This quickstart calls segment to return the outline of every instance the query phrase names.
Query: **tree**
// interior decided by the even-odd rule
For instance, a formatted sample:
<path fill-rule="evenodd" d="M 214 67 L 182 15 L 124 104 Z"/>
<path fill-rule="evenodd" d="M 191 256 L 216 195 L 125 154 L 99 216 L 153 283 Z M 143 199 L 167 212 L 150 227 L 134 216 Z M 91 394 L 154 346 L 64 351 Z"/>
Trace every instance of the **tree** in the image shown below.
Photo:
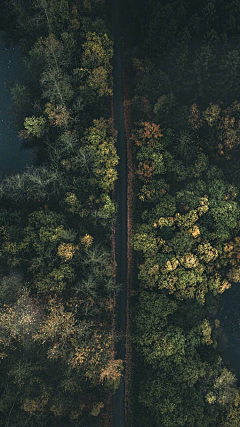
<path fill-rule="evenodd" d="M 31 344 L 32 337 L 41 323 L 43 315 L 43 310 L 36 300 L 29 296 L 29 291 L 24 286 L 18 294 L 19 296 L 15 304 L 11 306 L 3 306 L 1 314 L 1 345 L 4 350 L 8 351 L 8 348 L 12 349 L 16 348 L 16 343 L 19 342 L 24 347 L 29 347 Z"/>
<path fill-rule="evenodd" d="M 62 31 L 69 19 L 69 5 L 67 0 L 62 0 L 58 1 L 54 0 L 50 0 L 50 3 L 45 0 L 38 0 L 35 4 L 35 9 L 41 11 L 34 19 L 38 20 L 40 14 L 42 17 L 42 11 L 45 16 L 45 24 L 48 29 L 49 33 Z"/>
<path fill-rule="evenodd" d="M 144 378 L 144 387 L 142 382 L 139 397 L 139 401 L 150 414 L 153 420 L 156 424 L 168 427 L 173 426 L 188 426 L 195 425 L 199 427 L 208 427 L 208 414 L 206 411 L 203 398 L 199 392 L 195 387 L 189 387 L 186 383 L 182 381 L 182 377 L 178 378 L 174 369 L 172 371 L 164 372 L 156 371 L 148 373 L 148 377 Z"/>
<path fill-rule="evenodd" d="M 91 185 L 97 185 L 102 190 L 107 193 L 113 188 L 113 184 L 117 177 L 116 167 L 118 163 L 119 157 L 117 156 L 116 149 L 114 145 L 114 139 L 110 131 L 110 122 L 103 119 L 93 121 L 93 126 L 88 129 L 85 136 L 82 141 L 84 147 L 88 152 L 92 162 L 92 166 L 90 180 Z"/>
<path fill-rule="evenodd" d="M 62 359 L 73 371 L 80 372 L 92 385 L 105 384 L 107 388 L 115 387 L 120 380 L 121 372 L 121 360 L 113 360 L 111 348 L 112 339 L 111 332 L 106 330 L 106 326 L 102 323 L 98 324 L 84 320 L 80 322 L 77 317 L 77 311 L 78 305 L 74 299 L 74 307 L 70 302 L 68 310 L 65 308 L 63 303 L 54 299 L 49 300 L 48 312 L 43 322 L 41 327 L 34 336 L 34 340 L 39 341 L 43 344 L 47 343 L 48 351 L 47 349 L 48 358 L 53 360 Z"/>
<path fill-rule="evenodd" d="M 65 188 L 64 176 L 56 170 L 41 166 L 37 167 L 30 166 L 29 169 L 21 174 L 17 173 L 4 179 L 1 184 L 1 197 L 15 202 L 28 201 L 30 202 L 45 201 L 49 199 L 49 197 L 58 197 Z"/>
<path fill-rule="evenodd" d="M 27 132 L 27 136 L 33 135 L 39 138 L 43 135 L 46 124 L 44 117 L 37 117 L 33 116 L 25 119 L 24 124 L 24 126 Z"/>
<path fill-rule="evenodd" d="M 230 371 L 227 368 L 223 367 L 219 373 L 219 374 L 215 379 L 213 386 L 209 392 L 206 396 L 206 400 L 207 400 L 209 404 L 213 404 L 217 402 L 224 406 L 233 403 L 238 407 L 240 397 L 238 392 L 236 388 L 236 383 L 237 381 L 235 375 Z"/>

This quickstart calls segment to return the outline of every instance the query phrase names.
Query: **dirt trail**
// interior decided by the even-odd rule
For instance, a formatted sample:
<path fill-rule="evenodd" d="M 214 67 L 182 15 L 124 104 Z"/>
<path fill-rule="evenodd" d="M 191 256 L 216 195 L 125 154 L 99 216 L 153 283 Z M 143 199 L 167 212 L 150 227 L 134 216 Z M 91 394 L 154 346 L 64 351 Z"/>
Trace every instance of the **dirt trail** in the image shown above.
<path fill-rule="evenodd" d="M 115 254 L 117 266 L 116 277 L 116 282 L 123 286 L 116 299 L 116 310 L 115 333 L 119 338 L 115 348 L 116 352 L 116 357 L 125 360 L 126 352 L 125 348 L 126 340 L 125 336 L 126 332 L 126 310 L 127 288 L 127 150 L 126 135 L 124 121 L 124 113 L 123 102 L 124 98 L 123 91 L 123 73 L 121 27 L 120 19 L 119 0 L 111 0 L 111 7 L 112 34 L 114 41 L 113 75 L 114 83 L 113 105 L 114 117 L 114 126 L 118 133 L 116 146 L 118 155 L 120 159 L 118 167 L 118 179 L 115 184 L 115 200 L 118 205 L 118 211 L 115 229 Z M 123 375 L 120 386 L 116 392 L 113 399 L 113 423 L 114 427 L 125 427 L 125 381 Z"/>

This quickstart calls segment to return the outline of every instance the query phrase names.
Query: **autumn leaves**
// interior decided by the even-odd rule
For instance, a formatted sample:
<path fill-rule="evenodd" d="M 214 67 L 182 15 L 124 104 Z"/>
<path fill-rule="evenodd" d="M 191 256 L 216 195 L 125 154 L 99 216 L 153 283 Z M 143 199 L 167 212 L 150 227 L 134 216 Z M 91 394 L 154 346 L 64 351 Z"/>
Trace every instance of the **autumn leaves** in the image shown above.
<path fill-rule="evenodd" d="M 12 0 L 10 17 L 16 25 L 16 31 L 23 41 L 22 49 L 26 66 L 26 79 L 24 85 L 16 85 L 12 88 L 23 146 L 35 150 L 37 164 L 20 174 L 8 177 L 1 182 L 1 230 L 1 315 L 1 370 L 2 384 L 0 404 L 4 423 L 11 417 L 11 422 L 21 425 L 58 424 L 98 426 L 102 424 L 112 409 L 106 406 L 110 396 L 119 385 L 123 362 L 115 358 L 113 329 L 114 301 L 117 286 L 114 282 L 114 267 L 111 255 L 111 227 L 115 217 L 116 205 L 112 197 L 112 190 L 117 177 L 118 158 L 115 146 L 116 135 L 111 126 L 108 100 L 112 93 L 112 66 L 113 44 L 110 38 L 103 4 L 99 2 L 84 2 L 52 1 L 23 2 Z M 11 271 L 18 268 L 22 275 L 11 295 Z M 11 376 L 7 388 L 3 386 Z"/>

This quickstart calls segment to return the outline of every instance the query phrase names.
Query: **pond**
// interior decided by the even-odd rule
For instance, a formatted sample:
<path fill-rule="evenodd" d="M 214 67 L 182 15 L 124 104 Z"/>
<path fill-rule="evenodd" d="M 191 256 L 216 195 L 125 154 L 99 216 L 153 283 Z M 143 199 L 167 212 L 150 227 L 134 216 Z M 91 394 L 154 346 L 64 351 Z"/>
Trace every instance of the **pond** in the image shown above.
<path fill-rule="evenodd" d="M 21 140 L 18 138 L 16 129 L 14 129 L 13 117 L 10 113 L 10 109 L 13 105 L 13 101 L 10 88 L 9 87 L 9 83 L 15 81 L 21 84 L 23 77 L 23 63 L 21 55 L 16 46 L 11 45 L 10 47 L 6 47 L 3 37 L 4 33 L 0 31 L 0 114 L 0 179 L 12 173 L 21 172 L 26 166 L 30 166 L 33 162 L 33 153 L 29 150 L 20 150 L 21 146 Z"/>

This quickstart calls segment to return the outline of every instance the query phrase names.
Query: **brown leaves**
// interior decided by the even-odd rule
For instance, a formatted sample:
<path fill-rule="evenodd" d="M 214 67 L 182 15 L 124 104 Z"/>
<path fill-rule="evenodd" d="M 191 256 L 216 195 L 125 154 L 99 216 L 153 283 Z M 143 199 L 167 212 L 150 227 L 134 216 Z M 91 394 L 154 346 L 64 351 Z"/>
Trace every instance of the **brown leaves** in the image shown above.
<path fill-rule="evenodd" d="M 62 302 L 58 301 L 54 298 L 49 300 L 48 314 L 45 318 L 41 326 L 36 334 L 35 333 L 34 339 L 45 343 L 46 341 L 53 342 L 57 340 L 58 343 L 57 346 L 64 344 L 69 338 L 76 333 L 74 313 L 66 310 Z"/>
<path fill-rule="evenodd" d="M 79 15 L 76 4 L 72 8 L 70 22 L 70 24 L 68 28 L 70 30 L 79 30 L 80 26 L 79 17 Z"/>
<path fill-rule="evenodd" d="M 207 242 L 199 245 L 197 251 L 199 255 L 199 260 L 204 261 L 207 263 L 208 263 L 215 260 L 218 256 L 218 252 L 216 248 L 212 247 L 210 243 Z"/>
<path fill-rule="evenodd" d="M 140 179 L 146 182 L 149 181 L 152 176 L 155 169 L 155 162 L 152 162 L 148 160 L 143 161 L 145 162 L 140 162 L 136 171 L 136 172 Z"/>
<path fill-rule="evenodd" d="M 81 243 L 85 248 L 86 249 L 87 249 L 92 245 L 93 241 L 93 237 L 91 235 L 87 234 L 83 237 L 82 237 L 80 241 Z"/>
<path fill-rule="evenodd" d="M 231 266 L 236 267 L 239 265 L 240 259 L 240 237 L 236 237 L 231 241 L 226 242 L 223 247 L 224 255 L 226 258 L 227 256 L 227 261 L 229 262 Z"/>
<path fill-rule="evenodd" d="M 115 360 L 113 359 L 109 361 L 109 362 L 102 370 L 100 375 L 100 379 L 102 382 L 107 381 L 115 384 L 118 386 L 121 376 L 121 371 L 123 367 L 122 365 L 122 361 L 121 359 Z"/>
<path fill-rule="evenodd" d="M 24 411 L 29 413 L 30 414 L 34 414 L 38 412 L 43 412 L 46 410 L 46 406 L 49 400 L 49 395 L 46 389 L 38 397 L 34 399 L 32 398 L 26 398 L 23 403 L 22 408 Z"/>
<path fill-rule="evenodd" d="M 72 119 L 70 115 L 70 111 L 64 106 L 59 104 L 56 108 L 52 103 L 48 103 L 44 106 L 46 107 L 44 113 L 48 116 L 49 122 L 51 126 L 60 126 L 58 127 L 68 126 Z"/>
<path fill-rule="evenodd" d="M 199 129 L 203 124 L 203 120 L 201 119 L 201 115 L 197 105 L 195 102 L 190 108 L 189 123 L 192 129 L 195 130 Z"/>
<path fill-rule="evenodd" d="M 160 126 L 155 123 L 147 122 L 143 122 L 140 124 L 141 128 L 136 131 L 132 134 L 132 141 L 138 146 L 142 146 L 142 145 L 155 148 L 156 143 L 159 139 L 159 138 L 163 137 L 162 131 L 160 127 Z"/>

